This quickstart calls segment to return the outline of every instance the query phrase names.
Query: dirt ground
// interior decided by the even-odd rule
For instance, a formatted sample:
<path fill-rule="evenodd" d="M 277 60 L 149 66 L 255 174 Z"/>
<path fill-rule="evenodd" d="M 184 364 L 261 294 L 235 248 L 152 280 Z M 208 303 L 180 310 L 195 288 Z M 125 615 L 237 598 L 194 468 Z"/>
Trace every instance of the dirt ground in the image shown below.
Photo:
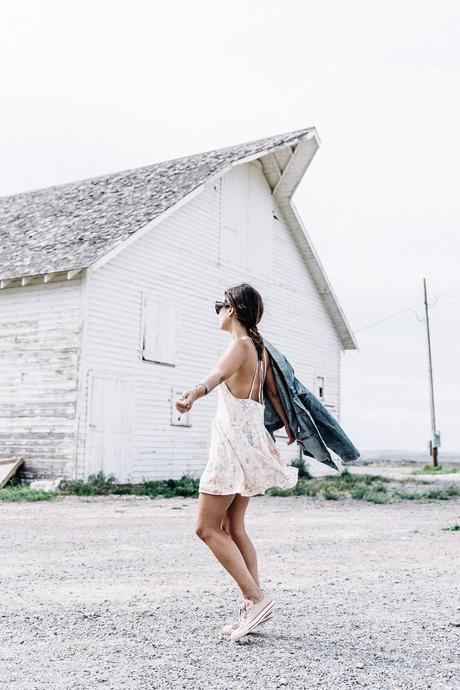
<path fill-rule="evenodd" d="M 285 688 L 294 690 L 366 688 L 377 690 L 460 690 L 459 640 L 460 626 L 459 576 L 460 566 L 459 532 L 441 529 L 460 521 L 460 499 L 419 503 L 409 501 L 380 505 L 352 500 L 330 501 L 318 498 L 261 496 L 252 498 L 247 513 L 247 529 L 258 551 L 262 587 L 276 599 L 272 622 L 234 644 L 221 634 L 221 626 L 236 617 L 241 596 L 234 582 L 194 531 L 197 500 L 115 496 L 86 498 L 71 496 L 51 502 L 0 504 L 1 548 L 0 573 L 2 584 L 0 667 L 5 690 L 129 689 L 246 690 Z"/>

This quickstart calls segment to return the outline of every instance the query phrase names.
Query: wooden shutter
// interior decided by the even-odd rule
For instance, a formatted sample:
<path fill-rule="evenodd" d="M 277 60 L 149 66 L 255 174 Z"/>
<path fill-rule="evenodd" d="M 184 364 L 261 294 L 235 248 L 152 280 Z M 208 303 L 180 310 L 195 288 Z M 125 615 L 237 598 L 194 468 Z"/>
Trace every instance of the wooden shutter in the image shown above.
<path fill-rule="evenodd" d="M 178 312 L 177 305 L 171 300 L 167 300 L 151 293 L 143 292 L 143 338 L 142 357 L 147 360 L 171 364 L 176 364 L 176 357 L 178 329 Z"/>

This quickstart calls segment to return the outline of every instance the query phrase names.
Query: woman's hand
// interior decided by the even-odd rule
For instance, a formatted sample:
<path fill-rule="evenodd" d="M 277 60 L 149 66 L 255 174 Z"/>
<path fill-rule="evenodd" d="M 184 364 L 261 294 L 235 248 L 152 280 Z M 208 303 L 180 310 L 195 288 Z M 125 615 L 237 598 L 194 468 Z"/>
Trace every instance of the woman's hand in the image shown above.
<path fill-rule="evenodd" d="M 284 427 L 288 438 L 287 437 L 286 445 L 290 445 L 292 443 L 296 440 L 293 432 L 289 425 L 287 425 Z"/>
<path fill-rule="evenodd" d="M 184 413 L 190 410 L 194 402 L 197 398 L 197 389 L 195 388 L 184 392 L 177 400 L 175 404 L 176 408 L 180 413 Z"/>

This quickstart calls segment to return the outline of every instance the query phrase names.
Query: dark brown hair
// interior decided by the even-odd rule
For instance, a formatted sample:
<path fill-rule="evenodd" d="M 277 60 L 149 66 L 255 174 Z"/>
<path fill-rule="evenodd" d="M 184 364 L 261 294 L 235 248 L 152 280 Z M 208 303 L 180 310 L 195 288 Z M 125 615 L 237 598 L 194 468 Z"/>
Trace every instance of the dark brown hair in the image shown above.
<path fill-rule="evenodd" d="M 251 338 L 257 350 L 258 358 L 262 360 L 264 346 L 262 337 L 257 328 L 257 324 L 262 317 L 264 309 L 263 301 L 259 292 L 253 287 L 247 283 L 243 283 L 227 289 L 224 293 L 225 297 L 234 308 L 238 319 L 248 330 L 248 334 Z"/>

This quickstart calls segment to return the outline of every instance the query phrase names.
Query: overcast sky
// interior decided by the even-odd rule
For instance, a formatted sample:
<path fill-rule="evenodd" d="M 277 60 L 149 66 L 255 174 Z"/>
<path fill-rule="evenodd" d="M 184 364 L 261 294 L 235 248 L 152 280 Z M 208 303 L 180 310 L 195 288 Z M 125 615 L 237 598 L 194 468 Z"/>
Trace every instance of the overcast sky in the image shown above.
<path fill-rule="evenodd" d="M 2 106 L 0 110 L 0 196 L 143 165 L 308 126 L 316 126 L 322 143 L 294 199 L 361 350 L 342 354 L 342 425 L 360 450 L 387 448 L 424 451 L 430 437 L 430 422 L 422 279 L 426 276 L 429 293 L 437 425 L 441 432 L 442 450 L 460 451 L 460 134 L 460 4 L 457 0 L 311 1 L 154 2 L 141 0 L 64 2 L 4 0 L 1 11 L 0 44 Z M 411 306 L 413 310 L 385 319 Z"/>

